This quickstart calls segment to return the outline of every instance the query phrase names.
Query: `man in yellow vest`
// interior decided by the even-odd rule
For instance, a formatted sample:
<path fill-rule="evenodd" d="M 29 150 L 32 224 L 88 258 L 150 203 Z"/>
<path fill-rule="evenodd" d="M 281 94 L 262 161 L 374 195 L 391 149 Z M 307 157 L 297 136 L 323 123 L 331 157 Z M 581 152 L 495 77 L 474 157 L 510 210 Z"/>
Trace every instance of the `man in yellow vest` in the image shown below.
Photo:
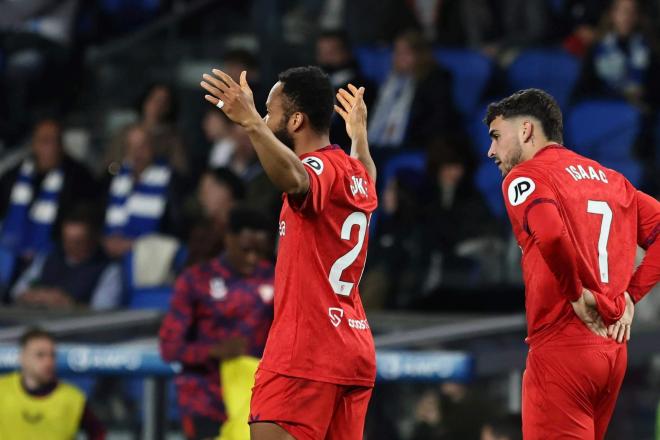
<path fill-rule="evenodd" d="M 55 369 L 56 365 L 55 338 L 46 331 L 35 328 L 24 333 L 20 340 L 20 371 L 0 376 L 0 440 L 11 440 L 15 439 L 28 440 L 46 439 L 51 440 L 73 440 L 81 429 L 86 433 L 89 440 L 103 440 L 105 436 L 105 429 L 87 406 L 85 395 L 78 388 L 58 380 Z"/>

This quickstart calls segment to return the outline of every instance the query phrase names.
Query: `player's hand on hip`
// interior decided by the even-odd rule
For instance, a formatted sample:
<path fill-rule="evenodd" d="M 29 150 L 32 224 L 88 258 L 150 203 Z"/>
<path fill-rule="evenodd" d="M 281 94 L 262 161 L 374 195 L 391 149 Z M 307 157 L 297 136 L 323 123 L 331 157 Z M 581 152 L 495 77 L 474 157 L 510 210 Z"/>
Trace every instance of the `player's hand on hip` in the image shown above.
<path fill-rule="evenodd" d="M 622 317 L 614 324 L 609 326 L 607 330 L 608 336 L 620 343 L 621 343 L 625 340 L 630 341 L 631 327 L 634 316 L 634 310 L 635 306 L 628 292 L 624 292 L 626 306 Z"/>
<path fill-rule="evenodd" d="M 575 313 L 590 331 L 595 334 L 603 337 L 607 337 L 607 329 L 601 317 L 598 313 L 596 306 L 596 301 L 594 296 L 588 289 L 584 289 L 579 299 L 571 303 L 572 306 Z"/>
<path fill-rule="evenodd" d="M 205 95 L 206 100 L 223 111 L 232 121 L 244 127 L 256 121 L 262 120 L 257 111 L 254 102 L 253 94 L 247 82 L 246 75 L 246 71 L 242 72 L 240 78 L 240 85 L 235 82 L 229 75 L 218 69 L 212 69 L 213 75 L 207 74 L 203 74 L 203 80 L 200 84 L 209 94 Z"/>
<path fill-rule="evenodd" d="M 348 136 L 353 139 L 357 136 L 366 135 L 367 127 L 367 108 L 363 98 L 365 87 L 356 88 L 353 84 L 348 84 L 347 89 L 341 88 L 337 92 L 336 97 L 339 104 L 334 106 L 335 111 L 344 119 Z"/>

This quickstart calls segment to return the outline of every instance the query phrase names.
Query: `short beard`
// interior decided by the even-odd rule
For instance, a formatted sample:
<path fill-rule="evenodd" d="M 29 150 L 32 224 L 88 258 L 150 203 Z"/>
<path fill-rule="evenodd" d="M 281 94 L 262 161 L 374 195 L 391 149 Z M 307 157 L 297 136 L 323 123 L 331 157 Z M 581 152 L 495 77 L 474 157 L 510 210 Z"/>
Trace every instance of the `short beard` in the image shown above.
<path fill-rule="evenodd" d="M 502 172 L 503 176 L 506 176 L 512 169 L 512 168 L 521 163 L 523 151 L 521 143 L 517 143 L 517 147 L 512 153 L 510 157 L 504 165 L 504 169 Z"/>
<path fill-rule="evenodd" d="M 288 147 L 293 151 L 295 151 L 294 146 L 294 142 L 292 137 L 289 133 L 286 127 L 286 123 L 285 121 L 289 119 L 285 117 L 280 125 L 277 129 L 272 132 L 278 140 Z"/>

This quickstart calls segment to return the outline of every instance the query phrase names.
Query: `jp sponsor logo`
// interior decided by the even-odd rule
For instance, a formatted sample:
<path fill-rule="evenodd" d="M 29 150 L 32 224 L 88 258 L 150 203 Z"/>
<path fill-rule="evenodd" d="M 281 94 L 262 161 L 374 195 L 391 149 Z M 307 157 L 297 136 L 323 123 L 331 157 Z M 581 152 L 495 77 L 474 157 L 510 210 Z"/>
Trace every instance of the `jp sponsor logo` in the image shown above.
<path fill-rule="evenodd" d="M 512 181 L 509 185 L 508 190 L 508 197 L 509 201 L 512 206 L 516 206 L 524 203 L 527 198 L 534 192 L 535 188 L 535 184 L 530 178 L 524 177 L 518 177 Z"/>
<path fill-rule="evenodd" d="M 309 156 L 302 160 L 302 163 L 306 165 L 312 169 L 317 175 L 319 175 L 323 172 L 324 166 L 323 162 L 322 160 L 318 158 L 313 156 Z"/>

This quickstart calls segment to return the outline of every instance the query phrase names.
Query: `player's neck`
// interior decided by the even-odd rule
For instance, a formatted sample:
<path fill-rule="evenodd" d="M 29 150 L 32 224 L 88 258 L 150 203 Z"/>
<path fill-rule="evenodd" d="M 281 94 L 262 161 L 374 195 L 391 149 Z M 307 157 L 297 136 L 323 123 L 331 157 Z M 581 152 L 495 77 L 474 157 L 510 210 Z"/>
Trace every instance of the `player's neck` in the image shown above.
<path fill-rule="evenodd" d="M 295 140 L 295 145 L 294 152 L 299 156 L 308 153 L 312 152 L 330 145 L 329 135 L 327 134 L 319 135 L 315 134 L 311 134 L 306 136 L 301 136 Z"/>
<path fill-rule="evenodd" d="M 558 143 L 554 141 L 550 141 L 546 139 L 536 139 L 536 141 L 528 145 L 524 150 L 524 155 L 523 160 L 528 160 L 533 158 L 540 151 L 548 146 L 553 145 Z"/>

